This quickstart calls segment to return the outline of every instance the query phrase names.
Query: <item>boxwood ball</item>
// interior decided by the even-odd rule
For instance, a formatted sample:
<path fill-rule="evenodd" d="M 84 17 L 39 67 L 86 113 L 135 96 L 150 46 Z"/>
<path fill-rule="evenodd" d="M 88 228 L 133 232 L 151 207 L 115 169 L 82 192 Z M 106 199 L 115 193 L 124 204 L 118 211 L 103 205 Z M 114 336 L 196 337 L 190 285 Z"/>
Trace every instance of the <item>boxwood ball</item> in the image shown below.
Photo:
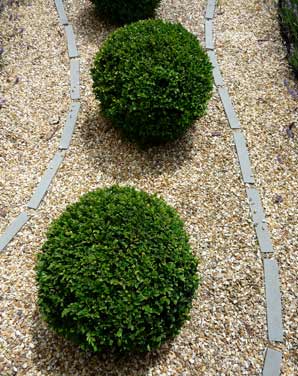
<path fill-rule="evenodd" d="M 91 0 L 92 3 L 94 3 L 99 15 L 103 18 L 112 23 L 121 24 L 129 23 L 135 21 L 146 18 L 153 17 L 156 9 L 162 0 L 127 0 L 129 1 L 121 0 Z"/>
<path fill-rule="evenodd" d="M 154 349 L 175 336 L 189 315 L 192 299 L 198 286 L 197 266 L 198 261 L 192 254 L 184 225 L 176 211 L 158 197 L 127 187 L 112 186 L 90 192 L 82 196 L 79 201 L 69 206 L 51 225 L 37 263 L 38 303 L 43 318 L 57 333 L 78 344 L 82 349 L 97 352 L 107 351 L 125 353 L 133 351 L 142 352 Z"/>
<path fill-rule="evenodd" d="M 102 114 L 107 118 L 130 139 L 142 144 L 156 144 L 174 140 L 182 136 L 195 120 L 204 114 L 211 95 L 213 85 L 212 66 L 206 53 L 200 45 L 196 37 L 179 24 L 174 24 L 160 20 L 146 20 L 134 23 L 119 29 L 110 36 L 96 55 L 91 71 L 95 96 L 100 101 Z"/>

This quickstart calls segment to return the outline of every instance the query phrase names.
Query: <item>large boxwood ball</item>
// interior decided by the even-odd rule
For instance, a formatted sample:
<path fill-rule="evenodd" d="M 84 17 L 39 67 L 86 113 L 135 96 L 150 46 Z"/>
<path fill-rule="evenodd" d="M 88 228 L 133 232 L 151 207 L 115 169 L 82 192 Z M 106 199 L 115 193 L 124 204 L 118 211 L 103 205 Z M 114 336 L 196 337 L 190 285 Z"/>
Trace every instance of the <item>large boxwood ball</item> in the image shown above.
<path fill-rule="evenodd" d="M 96 352 L 108 351 L 124 353 L 134 351 L 142 352 L 157 348 L 165 341 L 174 337 L 188 317 L 193 296 L 198 285 L 197 268 L 197 260 L 192 254 L 183 223 L 176 211 L 154 195 L 128 187 L 113 186 L 109 188 L 96 190 L 83 195 L 78 202 L 70 205 L 60 217 L 51 224 L 37 264 L 38 302 L 42 316 L 55 331 L 78 344 L 84 349 Z"/>
<path fill-rule="evenodd" d="M 161 1 L 162 0 L 130 0 L 126 1 L 122 0 L 91 0 L 91 2 L 95 4 L 97 10 L 100 16 L 104 18 L 113 23 L 121 24 L 128 23 L 142 19 L 153 17 L 156 9 Z"/>
<path fill-rule="evenodd" d="M 97 54 L 91 71 L 95 96 L 101 103 L 101 109 L 104 116 L 112 121 L 115 127 L 120 128 L 127 137 L 142 144 L 155 144 L 174 140 L 183 135 L 196 119 L 204 114 L 211 95 L 213 82 L 212 75 L 212 66 L 206 53 L 200 45 L 196 37 L 185 29 L 179 24 L 174 24 L 160 20 L 148 20 L 137 22 L 117 30 L 108 38 Z"/>

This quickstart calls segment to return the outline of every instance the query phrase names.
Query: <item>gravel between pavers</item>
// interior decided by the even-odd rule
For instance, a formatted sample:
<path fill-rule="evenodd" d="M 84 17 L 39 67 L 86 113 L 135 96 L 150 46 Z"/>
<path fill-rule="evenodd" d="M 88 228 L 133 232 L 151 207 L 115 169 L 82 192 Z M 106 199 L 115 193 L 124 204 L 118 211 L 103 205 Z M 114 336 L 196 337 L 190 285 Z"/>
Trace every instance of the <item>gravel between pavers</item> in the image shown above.
<path fill-rule="evenodd" d="M 215 92 L 207 113 L 182 140 L 166 147 L 150 149 L 147 153 L 122 140 L 116 131 L 100 117 L 92 92 L 89 70 L 95 53 L 112 28 L 108 28 L 98 21 L 88 0 L 67 2 L 68 17 L 74 27 L 81 59 L 81 89 L 82 105 L 72 145 L 45 201 L 26 226 L 0 257 L 1 292 L 0 351 L 0 375 L 260 375 L 263 363 L 263 352 L 267 344 L 262 265 L 250 217 L 249 210 L 230 131 L 218 96 Z M 98 187 L 108 186 L 115 183 L 131 185 L 159 195 L 176 208 L 186 223 L 194 252 L 201 260 L 199 272 L 203 279 L 193 306 L 190 321 L 185 324 L 179 336 L 156 353 L 131 359 L 112 359 L 108 356 L 100 357 L 82 353 L 74 346 L 55 336 L 41 320 L 36 309 L 35 258 L 45 237 L 45 232 L 51 220 L 59 215 L 68 203 L 75 201 L 83 193 Z M 20 109 L 28 107 L 28 113 L 35 113 L 36 108 L 45 109 L 45 116 L 33 128 L 31 116 L 25 120 L 28 138 L 35 140 L 49 129 L 48 119 L 61 114 L 61 126 L 69 108 L 68 61 L 63 30 L 58 24 L 58 18 L 51 0 L 38 0 L 29 7 L 20 7 L 20 20 L 28 34 L 39 38 L 41 46 L 50 42 L 55 48 L 52 57 L 43 51 L 40 55 L 44 62 L 41 80 L 46 96 L 37 93 L 37 87 L 28 81 L 25 93 L 18 87 L 15 99 Z M 59 141 L 58 135 L 52 142 L 56 145 L 38 142 L 31 168 L 21 169 L 17 158 L 31 160 L 33 148 L 11 146 L 4 130 L 11 129 L 10 117 L 15 112 L 13 107 L 0 109 L 1 122 L 5 125 L 1 131 L 11 163 L 2 166 L 1 183 L 8 182 L 0 192 L 1 202 L 7 202 L 8 214 L 1 222 L 1 228 L 6 228 L 15 209 L 21 207 L 30 196 L 37 181 L 54 153 Z M 163 2 L 159 13 L 161 17 L 182 23 L 203 41 L 203 18 L 206 2 L 176 0 Z M 285 267 L 290 252 L 294 245 L 285 238 L 278 249 L 284 300 L 287 335 L 292 344 L 296 334 L 294 310 L 295 266 Z M 266 175 L 267 159 L 259 161 L 265 166 L 256 165 L 255 155 L 271 152 L 274 145 L 282 140 L 288 153 L 294 148 L 279 127 L 279 138 L 256 136 L 255 150 L 260 153 L 250 153 L 260 187 L 267 187 L 263 199 L 268 214 L 274 182 L 268 179 L 266 186 L 262 172 Z M 273 85 L 275 77 L 269 76 L 272 68 L 264 64 L 257 64 L 248 76 L 239 74 L 238 80 L 245 80 L 246 89 L 231 91 L 237 112 L 251 142 L 248 128 L 242 120 L 255 88 L 251 83 L 259 74 L 265 86 L 264 71 L 268 77 L 268 86 Z M 227 86 L 231 89 L 229 74 L 233 77 L 237 58 L 230 56 L 228 47 L 219 50 L 220 32 L 216 31 L 218 40 L 216 45 Z M 271 48 L 280 63 L 281 42 L 274 17 L 264 9 L 261 17 L 267 21 L 259 24 L 277 36 Z M 19 56 L 23 47 L 15 44 L 15 55 L 7 55 L 8 63 L 4 73 L 14 64 L 16 72 L 27 66 L 26 80 L 30 76 L 34 55 L 27 55 L 26 66 Z M 279 206 L 273 205 L 269 223 L 274 217 L 276 229 L 290 220 L 281 219 L 281 207 L 290 193 L 285 185 L 284 200 Z M 287 375 L 295 375 L 295 357 L 288 352 L 283 364 Z M 238 14 L 233 16 L 234 3 L 223 3 L 224 17 L 235 17 L 232 24 L 240 28 L 243 24 L 237 24 Z M 262 107 L 254 130 L 268 128 L 268 116 L 263 118 Z M 282 101 L 291 107 L 291 100 L 285 90 L 279 92 L 277 104 Z M 284 182 L 295 185 L 287 174 L 289 161 L 284 155 Z M 23 137 L 23 128 L 13 127 L 18 141 Z M 274 114 L 280 125 L 286 119 L 277 110 Z M 254 39 L 250 37 L 247 51 L 254 51 Z M 242 4 L 242 20 L 251 11 Z M 54 64 L 57 50 L 61 60 L 59 64 Z M 28 101 L 28 92 L 37 97 Z M 222 20 L 218 16 L 216 20 L 217 28 Z M 7 96 L 8 89 L 3 88 L 3 96 Z M 44 159 L 37 172 L 36 165 Z M 259 107 L 254 105 L 253 111 L 259 111 Z M 292 252 L 290 261 L 296 262 Z M 284 72 L 289 73 L 284 61 Z M 252 27 L 250 18 L 246 27 Z M 246 97 L 241 96 L 249 88 Z M 21 185 L 22 179 L 29 183 Z M 57 44 L 57 36 L 62 35 Z M 276 246 L 276 233 L 273 238 Z"/>

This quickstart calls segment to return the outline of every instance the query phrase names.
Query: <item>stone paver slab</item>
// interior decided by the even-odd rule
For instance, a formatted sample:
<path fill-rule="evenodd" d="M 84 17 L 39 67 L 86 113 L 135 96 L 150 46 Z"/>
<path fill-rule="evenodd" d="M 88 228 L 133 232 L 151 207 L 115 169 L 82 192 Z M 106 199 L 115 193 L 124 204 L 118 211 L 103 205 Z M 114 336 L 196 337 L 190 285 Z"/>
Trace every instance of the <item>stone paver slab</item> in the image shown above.
<path fill-rule="evenodd" d="M 55 3 L 57 10 L 60 22 L 63 25 L 67 25 L 68 23 L 68 21 L 67 16 L 66 16 L 64 7 L 63 2 L 62 0 L 55 0 Z"/>
<path fill-rule="evenodd" d="M 212 19 L 214 17 L 216 2 L 218 0 L 208 0 L 208 1 L 205 17 L 207 19 Z"/>
<path fill-rule="evenodd" d="M 252 187 L 247 187 L 246 191 L 253 220 L 260 248 L 263 253 L 273 252 L 273 248 L 269 230 L 268 231 L 268 226 L 266 222 L 264 210 L 262 206 L 261 200 L 257 189 Z"/>
<path fill-rule="evenodd" d="M 213 67 L 213 73 L 214 81 L 216 86 L 223 86 L 224 84 L 224 82 L 221 74 L 219 65 L 218 64 L 216 55 L 214 51 L 212 50 L 208 50 L 207 53 Z"/>
<path fill-rule="evenodd" d="M 270 341 L 283 342 L 283 336 L 282 313 L 281 298 L 279 276 L 278 265 L 276 260 L 270 259 L 264 259 L 264 271 L 265 285 L 266 303 L 267 317 L 268 337 Z"/>
<path fill-rule="evenodd" d="M 68 53 L 70 58 L 75 58 L 79 56 L 78 51 L 76 45 L 74 33 L 72 25 L 66 25 L 65 28 L 66 35 L 68 48 Z"/>
<path fill-rule="evenodd" d="M 254 179 L 253 175 L 250 161 L 247 147 L 245 138 L 242 132 L 238 130 L 234 132 L 234 140 L 237 152 L 241 170 L 244 183 L 248 183 L 250 184 L 254 183 Z"/>
<path fill-rule="evenodd" d="M 27 213 L 26 212 L 22 212 L 22 213 L 12 221 L 6 229 L 5 231 L 0 238 L 0 251 L 3 251 L 7 245 L 21 229 L 29 219 L 29 217 Z"/>
<path fill-rule="evenodd" d="M 219 87 L 218 90 L 224 109 L 229 122 L 231 128 L 234 129 L 238 129 L 240 128 L 240 124 L 232 104 L 230 97 L 226 88 L 224 87 Z"/>
<path fill-rule="evenodd" d="M 76 102 L 73 102 L 71 106 L 65 125 L 63 131 L 59 146 L 59 149 L 68 149 L 70 145 L 73 133 L 74 132 L 77 118 L 80 107 L 80 103 Z"/>
<path fill-rule="evenodd" d="M 268 348 L 266 352 L 264 366 L 262 376 L 279 376 L 280 374 L 282 359 L 282 353 L 279 351 L 272 349 Z"/>
<path fill-rule="evenodd" d="M 214 49 L 213 34 L 213 23 L 212 19 L 208 19 L 206 20 L 205 21 L 205 45 L 207 50 L 212 50 Z"/>
<path fill-rule="evenodd" d="M 63 160 L 64 156 L 64 152 L 59 151 L 55 154 L 54 158 L 50 162 L 48 167 L 41 179 L 38 185 L 27 206 L 33 209 L 37 209 L 39 206 L 51 183 L 59 167 Z"/>
<path fill-rule="evenodd" d="M 70 83 L 71 81 L 70 89 L 71 97 L 73 100 L 77 100 L 80 99 L 80 63 L 79 59 L 71 59 L 70 62 Z"/>

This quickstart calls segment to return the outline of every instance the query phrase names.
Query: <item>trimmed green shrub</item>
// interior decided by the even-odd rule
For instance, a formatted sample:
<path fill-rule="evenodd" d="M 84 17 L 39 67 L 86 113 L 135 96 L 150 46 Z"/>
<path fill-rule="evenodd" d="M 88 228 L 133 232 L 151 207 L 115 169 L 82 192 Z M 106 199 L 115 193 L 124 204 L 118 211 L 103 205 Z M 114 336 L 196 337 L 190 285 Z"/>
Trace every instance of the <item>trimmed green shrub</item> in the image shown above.
<path fill-rule="evenodd" d="M 142 19 L 153 17 L 156 9 L 162 0 L 130 0 L 126 1 L 120 0 L 91 0 L 91 2 L 95 4 L 97 10 L 100 16 L 104 18 L 113 23 L 120 24 L 128 23 Z"/>
<path fill-rule="evenodd" d="M 198 285 L 197 262 L 191 252 L 189 242 L 183 224 L 176 211 L 156 196 L 128 187 L 114 187 L 96 190 L 83 195 L 78 202 L 70 205 L 60 217 L 51 224 L 37 264 L 38 302 L 42 316 L 55 331 L 78 344 L 84 349 L 96 352 L 107 351 L 127 352 L 136 351 L 142 352 L 154 349 L 177 334 L 181 326 L 188 317 L 192 299 Z"/>
<path fill-rule="evenodd" d="M 113 125 L 121 130 L 130 139 L 142 144 L 156 144 L 174 140 L 183 135 L 196 119 L 204 114 L 211 95 L 213 82 L 212 75 L 212 66 L 205 51 L 201 47 L 197 38 L 179 24 L 173 24 L 159 20 L 148 20 L 138 22 L 119 29 L 110 36 L 96 56 L 91 72 L 93 79 L 93 87 L 96 98 L 101 102 L 101 109 L 104 116 L 112 121 Z"/>
<path fill-rule="evenodd" d="M 280 22 L 282 34 L 285 40 L 287 46 L 289 62 L 297 78 L 298 76 L 298 0 L 279 0 L 279 12 Z"/>

